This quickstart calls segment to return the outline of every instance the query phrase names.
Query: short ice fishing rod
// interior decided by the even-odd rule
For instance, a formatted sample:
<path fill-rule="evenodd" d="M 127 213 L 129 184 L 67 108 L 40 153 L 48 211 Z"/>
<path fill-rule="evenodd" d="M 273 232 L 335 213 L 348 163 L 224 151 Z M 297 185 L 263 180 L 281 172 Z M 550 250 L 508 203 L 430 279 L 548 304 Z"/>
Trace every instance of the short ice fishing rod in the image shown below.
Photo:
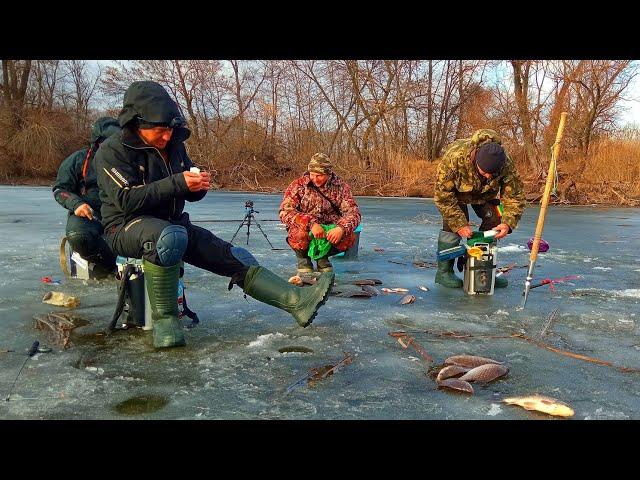
<path fill-rule="evenodd" d="M 562 112 L 552 153 L 546 180 L 545 188 L 542 199 L 540 211 L 537 223 L 530 255 L 530 260 L 523 294 L 524 298 L 520 309 L 524 309 L 531 287 L 531 282 L 533 279 L 533 273 L 539 249 L 549 199 L 556 169 L 557 160 L 559 153 L 565 125 L 567 114 L 566 112 Z"/>
<path fill-rule="evenodd" d="M 38 351 L 39 345 L 39 341 L 36 340 L 32 345 L 28 351 L 28 355 L 25 359 L 19 371 L 14 380 L 8 395 L 5 400 L 8 402 L 12 393 L 12 391 L 28 359 L 34 356 Z"/>

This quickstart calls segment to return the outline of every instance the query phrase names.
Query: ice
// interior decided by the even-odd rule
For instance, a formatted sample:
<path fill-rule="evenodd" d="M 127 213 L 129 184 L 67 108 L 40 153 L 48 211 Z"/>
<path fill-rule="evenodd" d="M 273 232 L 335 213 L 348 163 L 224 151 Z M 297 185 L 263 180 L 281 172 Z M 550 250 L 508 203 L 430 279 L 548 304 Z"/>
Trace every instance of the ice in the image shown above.
<path fill-rule="evenodd" d="M 284 338 L 288 336 L 278 332 L 276 333 L 272 333 L 258 336 L 257 339 L 253 341 L 248 344 L 248 348 L 258 347 L 258 346 L 262 347 L 273 339 L 278 338 Z"/>
<path fill-rule="evenodd" d="M 72 331 L 69 349 L 57 348 L 29 359 L 16 384 L 9 402 L 0 404 L 0 419 L 260 419 L 541 419 L 540 414 L 498 404 L 501 398 L 537 392 L 568 402 L 576 412 L 575 418 L 640 419 L 636 374 L 564 356 L 511 335 L 518 332 L 557 348 L 631 368 L 640 368 L 640 342 L 637 317 L 640 282 L 637 256 L 640 210 L 553 206 L 548 209 L 544 235 L 552 249 L 538 256 L 533 282 L 578 274 L 582 278 L 555 284 L 555 294 L 547 287 L 531 289 L 526 308 L 519 312 L 529 256 L 526 241 L 533 236 L 539 209 L 529 207 L 515 231 L 499 243 L 498 266 L 518 265 L 506 275 L 510 285 L 489 297 L 469 295 L 434 284 L 435 269 L 414 267 L 413 261 L 433 262 L 441 220 L 431 199 L 358 198 L 364 218 L 358 258 L 353 261 L 333 260 L 338 285 L 364 278 L 379 278 L 383 287 L 404 287 L 419 298 L 411 305 L 398 305 L 401 295 L 391 294 L 365 299 L 330 297 L 309 327 L 300 328 L 289 314 L 248 297 L 237 286 L 227 291 L 228 280 L 186 264 L 185 284 L 188 303 L 202 321 L 195 329 L 185 331 L 187 347 L 154 351 L 150 332 L 129 330 L 106 337 L 102 335 L 115 309 L 116 285 L 114 281 L 84 282 L 65 278 L 58 267 L 58 250 L 67 216 L 46 187 L 0 187 L 0 392 L 6 396 L 33 340 L 48 343 L 43 331 L 33 329 L 33 315 L 57 311 L 75 312 L 89 323 Z M 193 221 L 229 241 L 244 214 L 244 201 L 253 200 L 259 213 L 255 216 L 275 247 L 285 249 L 272 251 L 258 229 L 252 226 L 248 247 L 245 226 L 233 242 L 250 250 L 262 264 L 287 279 L 295 272 L 295 260 L 278 222 L 261 221 L 276 218 L 281 195 L 210 192 L 203 201 L 186 205 Z M 465 396 L 437 388 L 427 369 L 430 365 L 410 346 L 405 350 L 388 332 L 406 330 L 434 359 L 433 367 L 450 356 L 466 353 L 502 360 L 510 369 L 508 375 L 485 385 L 474 385 L 475 395 Z M 337 363 L 347 351 L 357 357 L 312 388 L 304 385 L 287 393 L 287 388 L 314 369 Z M 118 412 L 116 406 L 131 399 L 148 396 L 162 398 L 161 408 L 131 417 Z M 40 302 L 45 292 L 55 289 L 81 298 L 81 306 L 70 311 Z M 632 226 L 624 243 L 598 243 L 610 240 L 621 212 Z M 307 353 L 279 353 L 283 347 L 304 347 L 314 351 Z M 539 335 L 554 308 L 559 310 L 543 337 Z M 46 275 L 63 282 L 55 287 L 39 282 Z M 444 332 L 460 332 L 473 337 L 437 336 Z M 237 222 L 198 222 L 234 218 Z M 424 284 L 430 291 L 417 290 Z"/>

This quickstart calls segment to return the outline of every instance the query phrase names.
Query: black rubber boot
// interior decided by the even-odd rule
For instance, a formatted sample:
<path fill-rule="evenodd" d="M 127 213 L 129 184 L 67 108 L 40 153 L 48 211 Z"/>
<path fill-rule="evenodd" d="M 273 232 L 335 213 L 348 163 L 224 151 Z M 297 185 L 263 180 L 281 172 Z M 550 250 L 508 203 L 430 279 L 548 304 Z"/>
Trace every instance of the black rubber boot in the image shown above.
<path fill-rule="evenodd" d="M 294 250 L 296 255 L 297 265 L 297 273 L 310 273 L 314 271 L 314 267 L 310 257 L 308 256 L 308 252 L 305 250 Z"/>
<path fill-rule="evenodd" d="M 286 311 L 292 315 L 300 326 L 305 327 L 311 324 L 316 315 L 318 310 L 325 302 L 332 286 L 334 277 L 333 273 L 324 273 L 319 276 L 315 285 L 306 287 L 299 287 L 289 283 L 264 267 L 258 266 L 251 266 L 245 276 L 243 289 L 246 294 L 262 302 Z"/>
<path fill-rule="evenodd" d="M 155 348 L 165 348 L 182 346 L 186 345 L 183 329 L 178 318 L 178 308 L 177 299 L 180 270 L 180 264 L 168 267 L 164 267 L 153 264 L 143 258 L 143 266 L 146 286 L 152 311 L 153 329 L 153 343 Z"/>
<path fill-rule="evenodd" d="M 508 286 L 508 279 L 503 275 L 500 276 L 495 278 L 494 288 L 504 288 Z"/>
<path fill-rule="evenodd" d="M 317 268 L 319 272 L 333 272 L 333 266 L 330 261 L 327 255 L 326 257 L 322 257 L 318 259 L 317 260 Z"/>
<path fill-rule="evenodd" d="M 453 270 L 455 259 L 450 259 L 452 260 L 439 261 L 435 278 L 435 282 L 449 288 L 462 288 L 463 284 L 463 280 L 456 276 Z M 453 248 L 459 244 L 461 237 L 452 232 L 440 231 L 438 242 L 438 252 L 448 248 Z"/>

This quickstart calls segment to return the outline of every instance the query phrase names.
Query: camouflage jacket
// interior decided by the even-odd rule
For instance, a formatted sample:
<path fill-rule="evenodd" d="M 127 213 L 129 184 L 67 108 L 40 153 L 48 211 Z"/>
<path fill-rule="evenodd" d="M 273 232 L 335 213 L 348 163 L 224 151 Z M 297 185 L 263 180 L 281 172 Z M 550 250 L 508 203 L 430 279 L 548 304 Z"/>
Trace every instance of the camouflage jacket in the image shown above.
<path fill-rule="evenodd" d="M 305 174 L 292 182 L 285 191 L 280 207 L 279 217 L 288 228 L 295 225 L 306 228 L 310 227 L 313 223 L 326 224 L 334 223 L 343 228 L 345 236 L 351 234 L 359 224 L 361 220 L 359 208 L 351 194 L 349 185 L 333 173 L 326 183 L 318 189 L 337 206 L 341 214 L 337 213 L 331 205 L 311 184 L 311 180 L 308 171 Z"/>
<path fill-rule="evenodd" d="M 454 232 L 465 226 L 468 222 L 459 204 L 474 204 L 483 203 L 489 200 L 499 198 L 504 208 L 502 223 L 506 223 L 512 229 L 516 229 L 525 207 L 525 198 L 523 184 L 516 170 L 513 160 L 507 154 L 507 161 L 501 173 L 487 182 L 479 173 L 473 160 L 476 148 L 487 142 L 494 141 L 501 143 L 500 138 L 494 130 L 482 129 L 475 132 L 471 138 L 457 140 L 447 148 L 443 157 L 438 167 L 434 193 L 434 201 L 445 221 Z"/>

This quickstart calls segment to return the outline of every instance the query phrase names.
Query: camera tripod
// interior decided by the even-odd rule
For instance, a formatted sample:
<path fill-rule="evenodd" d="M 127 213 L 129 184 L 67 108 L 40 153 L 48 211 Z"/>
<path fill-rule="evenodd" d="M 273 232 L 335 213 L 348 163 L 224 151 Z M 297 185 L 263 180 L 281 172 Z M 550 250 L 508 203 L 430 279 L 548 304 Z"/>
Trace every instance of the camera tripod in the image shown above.
<path fill-rule="evenodd" d="M 242 227 L 246 225 L 247 229 L 246 233 L 247 237 L 246 244 L 249 245 L 250 229 L 252 222 L 257 226 L 264 237 L 266 239 L 272 250 L 281 250 L 276 248 L 272 245 L 257 219 L 255 218 L 254 213 L 261 213 L 258 211 L 254 210 L 252 201 L 247 201 L 245 204 L 246 213 L 241 223 L 231 239 L 230 242 L 232 244 L 236 236 Z"/>

